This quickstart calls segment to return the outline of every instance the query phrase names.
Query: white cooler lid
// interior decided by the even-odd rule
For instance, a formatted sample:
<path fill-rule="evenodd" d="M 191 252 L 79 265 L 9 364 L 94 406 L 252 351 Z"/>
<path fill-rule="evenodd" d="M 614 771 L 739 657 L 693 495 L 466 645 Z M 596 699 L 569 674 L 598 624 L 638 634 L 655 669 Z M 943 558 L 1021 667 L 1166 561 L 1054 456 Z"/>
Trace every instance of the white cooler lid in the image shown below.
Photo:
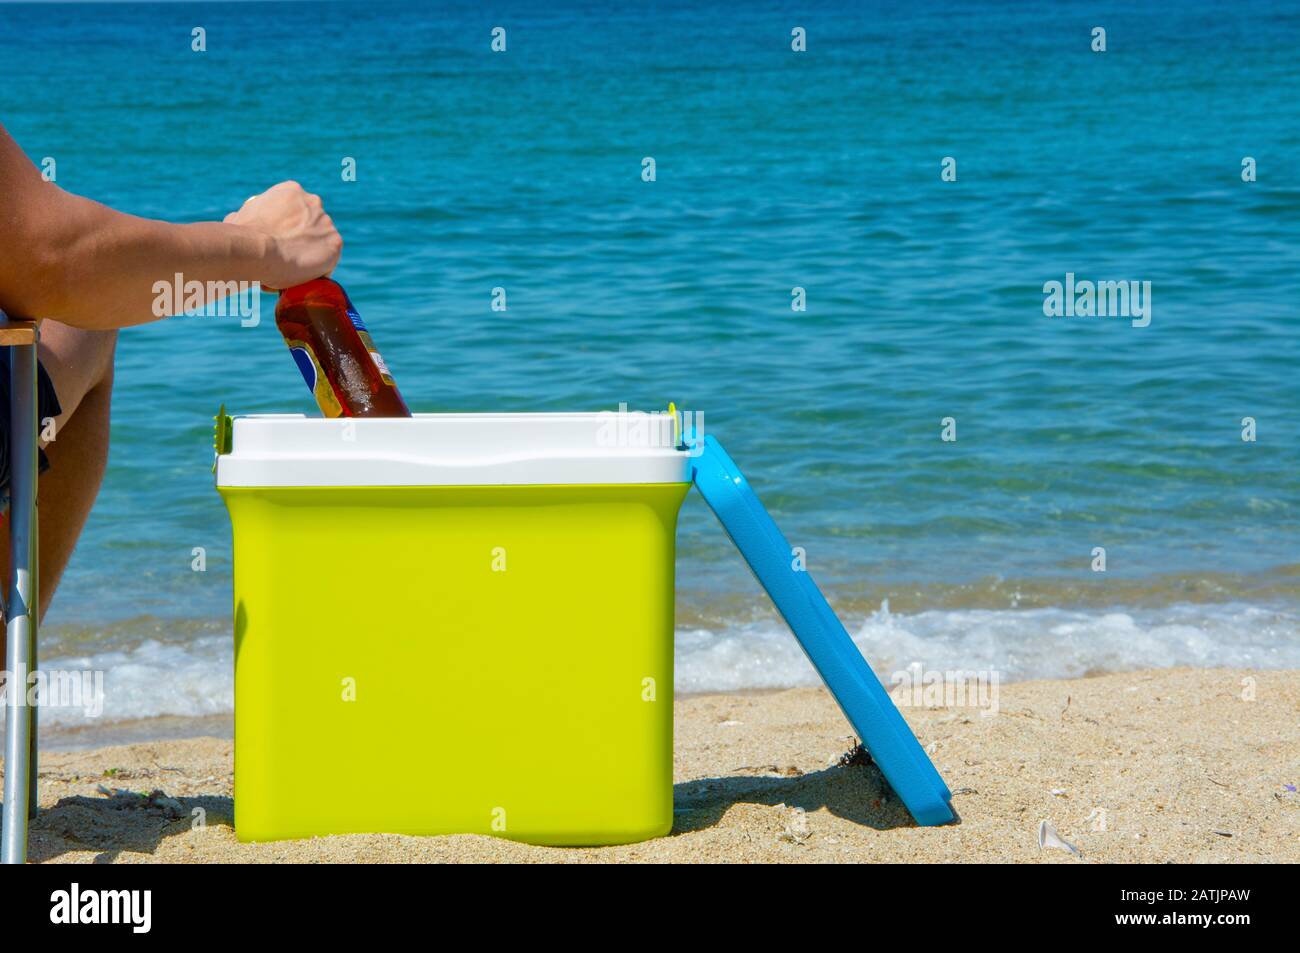
<path fill-rule="evenodd" d="M 689 452 L 675 448 L 674 416 L 666 413 L 610 411 L 596 413 L 418 414 L 410 418 L 320 418 L 301 415 L 251 415 L 234 417 L 231 451 L 217 457 L 216 482 L 218 487 L 523 485 L 669 483 L 690 482 Z"/>

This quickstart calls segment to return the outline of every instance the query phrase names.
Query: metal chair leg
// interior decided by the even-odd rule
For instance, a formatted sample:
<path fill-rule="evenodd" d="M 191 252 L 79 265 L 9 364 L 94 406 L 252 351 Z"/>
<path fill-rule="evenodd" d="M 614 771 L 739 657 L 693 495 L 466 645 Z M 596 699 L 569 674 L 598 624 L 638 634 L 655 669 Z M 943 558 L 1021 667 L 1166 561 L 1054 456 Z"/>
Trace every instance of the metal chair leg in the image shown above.
<path fill-rule="evenodd" d="M 31 559 L 30 566 L 31 578 L 32 608 L 28 657 L 28 672 L 35 673 L 38 669 L 38 636 L 40 616 L 39 595 L 39 462 L 36 468 L 37 474 L 32 497 L 31 548 Z M 38 784 L 38 727 L 39 705 L 30 707 L 30 726 L 28 768 L 29 779 L 28 794 L 28 817 L 33 820 L 37 815 L 39 807 Z M 35 397 L 34 412 L 37 417 L 36 430 L 38 440 L 40 427 L 38 397 Z"/>
<path fill-rule="evenodd" d="M 37 349 L 34 343 L 9 346 L 11 401 L 10 448 L 12 464 L 10 479 L 10 578 L 7 623 L 6 669 L 8 673 L 4 746 L 3 827 L 0 831 L 0 863 L 24 863 L 27 851 L 28 811 L 35 778 L 34 757 L 33 708 L 27 704 L 27 676 L 33 663 L 39 613 L 36 588 L 36 518 L 35 499 L 38 470 L 37 387 Z"/>

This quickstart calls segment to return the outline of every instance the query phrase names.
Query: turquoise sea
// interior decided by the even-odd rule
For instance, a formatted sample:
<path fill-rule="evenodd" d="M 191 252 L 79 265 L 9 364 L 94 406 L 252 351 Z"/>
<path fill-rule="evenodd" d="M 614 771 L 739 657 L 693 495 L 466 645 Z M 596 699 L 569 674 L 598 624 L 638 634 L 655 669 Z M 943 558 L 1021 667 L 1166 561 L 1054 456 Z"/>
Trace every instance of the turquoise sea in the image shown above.
<path fill-rule="evenodd" d="M 876 667 L 997 668 L 1008 678 L 1063 676 L 1172 664 L 1300 667 L 1300 183 L 1300 9 L 1287 3 L 709 2 L 391 3 L 369 2 L 0 4 L 0 120 L 35 162 L 54 158 L 58 185 L 136 214 L 185 221 L 218 218 L 273 182 L 293 177 L 324 197 L 347 242 L 339 272 L 415 411 L 691 408 L 739 461 Z M 230 711 L 229 524 L 210 477 L 212 413 L 311 412 L 315 408 L 277 334 L 266 295 L 260 324 L 187 316 L 121 334 L 109 473 L 43 633 L 43 659 L 107 668 L 109 719 Z M 706 507 L 689 500 L 680 526 L 678 690 L 711 690 L 809 683 L 814 677 Z M 1044 283 L 1077 279 L 1150 282 L 1150 321 L 1044 315 Z M 491 311 L 492 288 L 506 288 L 508 311 Z M 489 47 L 496 26 L 506 29 L 506 52 Z M 191 570 L 194 547 L 206 550 L 206 572 Z M 1091 50 L 1096 26 L 1106 29 L 1106 52 Z M 1093 572 L 1094 548 L 1106 548 L 1106 572 Z M 806 30 L 806 51 L 790 49 L 795 27 Z M 805 289 L 806 311 L 792 310 L 792 288 Z M 956 181 L 942 179 L 944 157 L 956 159 Z"/>

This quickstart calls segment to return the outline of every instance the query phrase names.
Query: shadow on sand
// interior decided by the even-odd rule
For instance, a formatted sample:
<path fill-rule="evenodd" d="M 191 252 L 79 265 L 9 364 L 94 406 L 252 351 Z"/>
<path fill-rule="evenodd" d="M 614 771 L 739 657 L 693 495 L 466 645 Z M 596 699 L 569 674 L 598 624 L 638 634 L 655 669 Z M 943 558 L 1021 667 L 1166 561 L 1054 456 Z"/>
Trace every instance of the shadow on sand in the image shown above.
<path fill-rule="evenodd" d="M 51 807 L 42 810 L 31 824 L 29 836 L 29 861 L 38 863 L 51 861 L 66 853 L 88 851 L 96 852 L 94 863 L 110 863 L 124 852 L 153 854 L 164 838 L 187 830 L 199 821 L 209 826 L 233 827 L 233 800 L 226 796 L 199 796 L 160 800 L 140 795 L 131 794 L 111 797 L 74 796 L 63 798 Z"/>
<path fill-rule="evenodd" d="M 755 769 L 774 773 L 705 778 L 674 785 L 674 822 L 671 837 L 716 826 L 732 806 L 746 804 L 800 808 L 810 813 L 824 808 L 835 816 L 879 831 L 916 825 L 875 765 L 838 765 L 806 774 L 777 775 L 775 765 Z M 94 863 L 111 863 L 124 853 L 154 854 L 164 838 L 184 832 L 201 817 L 203 824 L 233 827 L 233 799 L 225 796 L 202 796 L 171 799 L 129 794 L 110 797 L 71 796 L 40 812 L 30 827 L 29 861 L 47 862 L 71 852 L 95 852 Z"/>
<path fill-rule="evenodd" d="M 675 816 L 672 834 L 679 835 L 716 826 L 729 808 L 737 804 L 796 807 L 811 812 L 824 808 L 837 817 L 879 830 L 916 826 L 906 808 L 889 787 L 876 765 L 836 765 L 816 772 L 786 776 L 763 775 L 710 778 L 676 784 L 674 790 Z"/>

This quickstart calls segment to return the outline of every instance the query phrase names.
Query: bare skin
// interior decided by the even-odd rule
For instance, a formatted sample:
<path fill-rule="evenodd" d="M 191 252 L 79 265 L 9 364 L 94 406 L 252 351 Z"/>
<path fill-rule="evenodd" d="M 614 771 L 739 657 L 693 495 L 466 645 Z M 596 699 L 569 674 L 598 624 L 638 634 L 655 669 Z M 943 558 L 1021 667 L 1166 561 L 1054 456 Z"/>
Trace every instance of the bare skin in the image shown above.
<path fill-rule="evenodd" d="M 181 273 L 188 282 L 259 282 L 267 289 L 285 288 L 331 273 L 339 260 L 343 241 L 319 199 L 294 182 L 284 182 L 250 198 L 221 222 L 174 224 L 126 215 L 67 192 L 45 179 L 0 125 L 0 309 L 11 318 L 40 321 L 39 356 L 53 383 L 63 411 L 54 426 L 55 439 L 43 444 L 52 466 L 38 480 L 40 613 L 47 609 L 97 494 L 106 466 L 109 441 L 109 416 L 117 329 L 158 319 L 154 284 Z M 8 588 L 8 519 L 0 521 L 0 578 Z"/>
<path fill-rule="evenodd" d="M 42 323 L 39 355 L 54 384 L 63 412 L 53 425 L 55 440 L 42 443 L 52 466 L 39 479 L 39 570 L 41 615 L 47 610 L 93 504 L 106 467 L 116 331 L 86 331 L 53 322 Z M 0 579 L 9 579 L 8 520 L 0 521 Z"/>

